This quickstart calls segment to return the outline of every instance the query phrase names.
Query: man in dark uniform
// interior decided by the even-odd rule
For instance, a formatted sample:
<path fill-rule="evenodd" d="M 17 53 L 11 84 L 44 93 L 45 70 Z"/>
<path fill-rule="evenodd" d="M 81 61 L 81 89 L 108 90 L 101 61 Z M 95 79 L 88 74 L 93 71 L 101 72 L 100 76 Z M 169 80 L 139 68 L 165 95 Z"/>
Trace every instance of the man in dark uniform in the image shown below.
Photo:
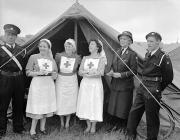
<path fill-rule="evenodd" d="M 13 117 L 12 115 L 13 123 L 13 131 L 20 134 L 24 133 L 23 120 L 23 111 L 24 93 L 25 89 L 24 88 L 24 79 L 22 69 L 23 71 L 24 63 L 23 58 L 25 55 L 25 51 L 22 51 L 22 50 L 15 42 L 16 39 L 18 34 L 20 33 L 20 29 L 16 26 L 11 24 L 5 24 L 4 27 L 5 34 L 4 35 L 4 44 L 0 46 L 0 138 L 6 134 L 7 124 L 7 111 L 11 100 L 12 98 Z M 10 60 L 7 64 L 6 62 L 10 59 Z"/>
<path fill-rule="evenodd" d="M 127 121 L 129 113 L 130 110 L 133 102 L 133 98 L 134 80 L 134 76 L 137 72 L 137 68 L 136 53 L 132 50 L 131 50 L 129 46 L 133 43 L 133 38 L 131 32 L 127 31 L 125 31 L 118 35 L 118 39 L 120 44 L 120 48 L 117 52 L 119 56 L 115 55 L 112 65 L 112 70 L 106 75 L 112 76 L 111 87 L 111 91 L 108 108 L 108 113 L 113 116 L 113 121 L 116 122 L 115 126 L 109 129 L 108 131 L 110 131 L 115 130 L 115 131 L 124 129 L 126 126 Z M 132 72 L 127 68 L 129 67 L 132 71 Z"/>
<path fill-rule="evenodd" d="M 146 35 L 146 38 L 148 47 L 148 51 L 145 56 L 145 60 L 143 61 L 142 68 L 141 77 L 142 75 L 142 83 L 145 85 L 143 86 L 141 83 L 137 90 L 137 94 L 133 105 L 131 109 L 130 114 L 128 119 L 127 130 L 127 139 L 130 140 L 135 140 L 136 136 L 136 130 L 144 112 L 144 110 L 146 114 L 147 130 L 147 140 L 157 140 L 159 129 L 160 124 L 159 115 L 160 106 L 150 94 L 150 93 L 158 100 L 156 101 L 160 101 L 161 97 L 161 92 L 172 82 L 173 78 L 173 70 L 171 61 L 168 55 L 167 55 L 161 50 L 159 46 L 162 39 L 160 34 L 155 32 L 150 32 L 150 33 Z M 148 87 L 145 90 L 144 86 Z M 147 89 L 149 90 L 149 92 L 148 93 Z"/>

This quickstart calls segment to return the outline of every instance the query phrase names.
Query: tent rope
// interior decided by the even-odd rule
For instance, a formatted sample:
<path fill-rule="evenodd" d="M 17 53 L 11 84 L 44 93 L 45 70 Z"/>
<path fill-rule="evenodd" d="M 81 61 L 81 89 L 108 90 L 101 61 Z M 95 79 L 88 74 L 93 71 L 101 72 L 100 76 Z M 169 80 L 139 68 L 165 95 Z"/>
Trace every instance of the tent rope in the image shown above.
<path fill-rule="evenodd" d="M 15 55 L 11 55 L 13 56 L 11 57 L 0 66 L 0 69 L 10 62 L 11 61 L 13 57 L 17 57 L 19 55 L 24 51 L 26 51 L 26 49 L 27 49 L 34 43 L 39 40 L 48 33 L 54 29 L 60 24 L 62 24 L 65 20 L 64 18 L 60 23 L 55 26 L 48 31 L 43 34 L 32 42 L 26 47 L 20 51 Z M 33 46 L 32 50 L 34 48 Z"/>
<path fill-rule="evenodd" d="M 175 122 L 174 117 L 168 112 L 166 110 L 161 104 L 153 95 L 149 90 L 142 82 L 139 78 L 131 69 L 124 61 L 112 47 L 108 42 L 101 34 L 96 27 L 92 24 L 90 20 L 88 19 L 89 24 L 93 27 L 93 28 L 100 36 L 106 43 L 110 48 L 116 55 L 123 63 L 135 77 L 142 85 L 148 92 L 159 105 L 167 114 L 170 118 L 172 120 L 174 121 L 172 122 Z"/>
<path fill-rule="evenodd" d="M 165 94 L 163 95 L 174 94 L 180 94 L 180 92 L 167 92 L 162 94 Z"/>

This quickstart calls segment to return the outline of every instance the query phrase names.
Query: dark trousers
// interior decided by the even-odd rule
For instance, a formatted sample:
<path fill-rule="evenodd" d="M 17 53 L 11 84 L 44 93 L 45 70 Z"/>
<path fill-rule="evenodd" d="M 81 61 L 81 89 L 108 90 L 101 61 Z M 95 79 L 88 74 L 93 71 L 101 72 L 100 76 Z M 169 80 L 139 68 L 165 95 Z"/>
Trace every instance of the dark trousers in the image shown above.
<path fill-rule="evenodd" d="M 24 95 L 24 79 L 23 75 L 14 76 L 10 76 L 0 75 L 0 135 L 1 135 L 6 133 L 7 125 L 7 111 L 11 100 L 12 98 L 13 118 L 13 131 L 15 132 L 19 132 L 23 130 L 23 113 Z"/>
<path fill-rule="evenodd" d="M 157 140 L 159 129 L 160 124 L 159 115 L 160 106 L 158 104 L 145 89 L 141 86 L 137 89 L 137 94 L 133 105 L 130 112 L 128 120 L 127 128 L 129 136 L 130 135 L 135 135 L 136 137 L 136 130 L 139 123 L 141 119 L 144 112 L 144 110 L 146 114 L 147 132 L 147 140 Z M 153 86 L 155 87 L 150 87 L 149 89 L 156 98 L 158 100 L 160 99 L 159 96 L 160 93 L 155 91 L 157 91 L 157 86 Z"/>

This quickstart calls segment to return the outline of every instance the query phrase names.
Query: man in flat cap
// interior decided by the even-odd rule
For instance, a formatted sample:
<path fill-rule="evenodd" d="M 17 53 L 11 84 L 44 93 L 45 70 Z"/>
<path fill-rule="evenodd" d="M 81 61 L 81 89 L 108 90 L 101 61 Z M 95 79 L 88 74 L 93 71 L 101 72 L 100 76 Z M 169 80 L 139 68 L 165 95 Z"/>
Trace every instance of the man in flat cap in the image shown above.
<path fill-rule="evenodd" d="M 23 49 L 15 43 L 17 36 L 20 32 L 20 29 L 16 26 L 12 24 L 7 24 L 5 25 L 4 26 L 4 44 L 0 46 L 0 138 L 4 136 L 5 136 L 7 127 L 7 111 L 11 100 L 12 98 L 13 117 L 12 115 L 13 123 L 13 131 L 20 134 L 24 133 L 23 120 L 23 112 L 24 92 L 25 92 L 24 83 L 23 68 L 25 64 L 23 59 L 25 55 L 25 51 L 21 50 Z"/>
<path fill-rule="evenodd" d="M 146 38 L 148 47 L 148 51 L 145 56 L 145 60 L 142 63 L 142 70 L 140 74 L 142 76 L 142 80 L 143 86 L 141 83 L 136 92 L 137 93 L 135 99 L 133 106 L 132 106 L 128 120 L 127 131 L 127 139 L 130 140 L 135 140 L 136 136 L 136 130 L 144 112 L 144 110 L 146 114 L 147 132 L 147 139 L 145 140 L 157 140 L 159 129 L 160 124 L 159 115 L 160 106 L 159 105 L 155 100 L 160 101 L 161 97 L 161 92 L 172 82 L 173 78 L 173 70 L 171 61 L 168 55 L 167 55 L 161 50 L 159 46 L 162 39 L 161 35 L 158 33 L 154 32 L 150 32 L 150 33 L 146 35 Z"/>

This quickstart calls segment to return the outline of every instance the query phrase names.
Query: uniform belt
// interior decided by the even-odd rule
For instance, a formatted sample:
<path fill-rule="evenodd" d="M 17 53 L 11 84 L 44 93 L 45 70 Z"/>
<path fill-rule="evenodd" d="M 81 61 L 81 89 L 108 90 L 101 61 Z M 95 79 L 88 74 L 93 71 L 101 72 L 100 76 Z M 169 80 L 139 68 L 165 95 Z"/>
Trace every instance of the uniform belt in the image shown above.
<path fill-rule="evenodd" d="M 142 76 L 142 80 L 147 81 L 156 81 L 157 83 L 157 81 L 161 82 L 162 81 L 162 77 L 150 77 Z"/>
<path fill-rule="evenodd" d="M 23 74 L 23 72 L 22 71 L 14 72 L 6 71 L 0 70 L 0 74 L 6 76 L 18 76 Z"/>
<path fill-rule="evenodd" d="M 67 73 L 59 72 L 59 75 L 66 76 L 71 76 L 75 74 L 75 72 L 71 73 Z"/>
<path fill-rule="evenodd" d="M 46 75 L 37 75 L 40 76 L 51 76 L 53 74 L 49 73 Z"/>

